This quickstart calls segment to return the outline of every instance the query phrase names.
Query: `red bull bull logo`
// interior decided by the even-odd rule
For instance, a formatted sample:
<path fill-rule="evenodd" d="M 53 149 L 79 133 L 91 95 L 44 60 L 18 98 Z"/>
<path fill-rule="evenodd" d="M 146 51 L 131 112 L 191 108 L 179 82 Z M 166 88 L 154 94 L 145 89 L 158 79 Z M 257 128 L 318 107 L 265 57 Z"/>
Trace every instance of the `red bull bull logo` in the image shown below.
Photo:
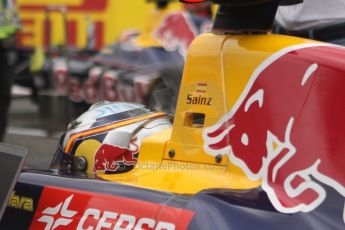
<path fill-rule="evenodd" d="M 131 168 L 134 167 L 137 162 L 138 154 L 138 146 L 135 142 L 136 138 L 131 141 L 130 149 L 118 146 L 107 144 L 102 144 L 98 149 L 95 155 L 94 160 L 94 165 L 93 172 L 96 173 L 100 172 L 107 173 L 117 173 L 122 171 L 129 167 Z"/>
<path fill-rule="evenodd" d="M 172 51 L 177 50 L 184 56 L 186 55 L 188 47 L 198 33 L 193 23 L 189 17 L 184 13 L 179 12 L 175 13 L 170 13 L 163 21 L 160 26 L 155 33 L 155 35 L 162 43 L 165 49 Z"/>
<path fill-rule="evenodd" d="M 326 198 L 325 184 L 331 187 L 345 197 L 345 174 L 343 170 L 345 163 L 345 89 L 345 49 L 340 47 L 322 44 L 302 44 L 283 49 L 271 56 L 255 70 L 245 89 L 232 109 L 214 125 L 205 129 L 203 133 L 204 149 L 209 155 L 227 154 L 232 162 L 237 165 L 253 180 L 262 179 L 262 187 L 277 210 L 285 213 L 308 212 L 318 207 Z"/>

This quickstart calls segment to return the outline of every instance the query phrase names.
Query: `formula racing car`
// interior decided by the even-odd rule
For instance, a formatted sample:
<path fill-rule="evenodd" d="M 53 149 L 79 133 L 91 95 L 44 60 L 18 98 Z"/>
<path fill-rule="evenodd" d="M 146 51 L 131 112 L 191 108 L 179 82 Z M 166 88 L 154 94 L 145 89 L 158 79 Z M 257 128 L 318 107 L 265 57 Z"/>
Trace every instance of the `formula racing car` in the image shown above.
<path fill-rule="evenodd" d="M 1 229 L 212 229 L 345 229 L 344 203 L 345 189 L 344 154 L 345 144 L 345 90 L 345 48 L 329 44 L 301 38 L 269 34 L 278 4 L 303 4 L 298 1 L 258 0 L 214 0 L 219 6 L 212 33 L 202 34 L 192 42 L 187 55 L 175 116 L 147 108 L 143 105 L 124 102 L 100 102 L 93 105 L 82 115 L 70 123 L 68 129 L 60 140 L 49 171 L 25 170 L 20 173 L 13 191 L 9 192 L 5 211 L 0 224 Z M 0 150 L 8 155 L 21 149 L 2 145 Z M 199 2 L 199 0 L 185 0 L 185 2 Z"/>

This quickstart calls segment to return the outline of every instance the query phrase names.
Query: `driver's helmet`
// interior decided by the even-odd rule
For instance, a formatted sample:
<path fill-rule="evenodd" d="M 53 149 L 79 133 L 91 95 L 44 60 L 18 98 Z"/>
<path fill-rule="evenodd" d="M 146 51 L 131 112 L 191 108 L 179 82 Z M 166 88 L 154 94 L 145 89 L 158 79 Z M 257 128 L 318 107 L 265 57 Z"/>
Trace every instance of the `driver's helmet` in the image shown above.
<path fill-rule="evenodd" d="M 56 169 L 71 172 L 78 172 L 90 174 L 95 174 L 102 173 L 109 174 L 126 172 L 130 170 L 136 165 L 138 158 L 139 148 L 143 139 L 148 136 L 158 131 L 171 127 L 171 123 L 169 117 L 166 113 L 155 111 L 139 104 L 119 102 L 100 102 L 92 106 L 83 114 L 69 124 L 67 132 L 61 137 L 58 148 L 51 164 L 50 169 Z"/>

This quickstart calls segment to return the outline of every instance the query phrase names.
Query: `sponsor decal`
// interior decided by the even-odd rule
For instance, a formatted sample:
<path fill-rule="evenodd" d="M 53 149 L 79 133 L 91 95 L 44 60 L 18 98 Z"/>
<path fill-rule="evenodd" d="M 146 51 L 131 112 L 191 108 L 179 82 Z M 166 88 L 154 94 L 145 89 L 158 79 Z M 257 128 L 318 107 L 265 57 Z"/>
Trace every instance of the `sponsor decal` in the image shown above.
<path fill-rule="evenodd" d="M 73 18 L 78 18 L 81 16 L 84 18 L 86 11 L 89 16 L 96 18 L 93 23 L 95 48 L 100 48 L 104 46 L 105 33 L 104 29 L 111 24 L 106 20 L 97 16 L 107 14 L 107 9 L 109 9 L 110 0 L 80 0 L 76 1 L 66 0 L 60 0 L 55 2 L 59 2 L 58 5 L 65 5 L 68 11 L 68 15 L 73 15 L 73 17 L 68 17 L 67 24 L 68 31 L 67 44 L 74 46 L 77 46 L 78 36 L 80 36 L 81 25 L 85 21 L 70 19 Z M 36 41 L 43 41 L 45 46 L 49 45 L 50 41 L 48 40 L 46 23 L 41 17 L 37 16 L 45 12 L 48 6 L 55 5 L 53 1 L 33 1 L 23 0 L 18 3 L 18 7 L 22 17 L 21 24 L 23 29 L 19 31 L 17 41 L 19 47 L 34 46 Z M 38 31 L 33 28 L 40 28 Z M 55 25 L 55 21 L 53 21 L 53 25 Z"/>
<path fill-rule="evenodd" d="M 42 216 L 36 221 L 44 223 L 46 224 L 45 229 L 55 229 L 60 226 L 66 226 L 70 224 L 73 220 L 72 218 L 77 214 L 77 212 L 72 210 L 69 210 L 69 205 L 74 195 L 70 195 L 70 196 L 66 198 L 63 202 L 61 202 L 54 207 L 48 207 L 42 211 Z"/>
<path fill-rule="evenodd" d="M 102 144 L 98 149 L 94 157 L 94 164 L 93 173 L 97 173 L 102 172 L 110 174 L 120 172 L 126 169 L 132 169 L 137 162 L 139 149 L 138 146 L 138 142 L 135 136 L 130 142 L 129 148 L 108 144 Z"/>
<path fill-rule="evenodd" d="M 33 203 L 33 199 L 28 197 L 16 195 L 16 193 L 17 192 L 13 191 L 10 197 L 8 204 L 9 207 L 32 212 L 33 210 L 34 205 Z"/>
<path fill-rule="evenodd" d="M 277 210 L 285 213 L 308 212 L 317 208 L 325 199 L 327 195 L 324 185 L 331 187 L 345 197 L 345 182 L 343 170 L 345 159 L 342 152 L 345 124 L 344 120 L 345 110 L 341 109 L 344 105 L 345 94 L 343 88 L 345 84 L 344 73 L 342 66 L 345 50 L 340 47 L 323 44 L 303 44 L 286 48 L 274 54 L 261 64 L 254 72 L 246 87 L 232 109 L 215 124 L 203 131 L 204 149 L 209 155 L 227 154 L 232 162 L 240 167 L 248 177 L 254 180 L 262 179 L 262 187 L 267 193 L 270 200 Z"/>
<path fill-rule="evenodd" d="M 8 204 L 4 214 L 0 222 L 0 229 L 29 229 L 38 205 L 39 199 L 41 195 L 43 188 L 42 186 L 34 185 L 26 183 L 17 182 L 15 188 L 11 194 Z"/>
<path fill-rule="evenodd" d="M 88 192 L 52 187 L 45 187 L 43 192 L 36 212 L 30 228 L 37 230 L 42 229 L 46 230 L 57 229 L 116 229 L 155 229 L 160 230 L 183 229 L 187 228 L 193 216 L 193 212 L 183 209 L 166 206 L 160 204 L 128 198 Z"/>
<path fill-rule="evenodd" d="M 87 103 L 92 104 L 104 100 L 113 102 L 114 101 L 127 101 L 131 102 L 144 103 L 145 99 L 149 92 L 150 87 L 156 78 L 154 75 L 138 75 L 133 78 L 133 84 L 127 84 L 119 82 L 119 73 L 111 70 L 110 71 L 100 72 L 98 67 L 96 67 L 90 71 L 88 79 L 84 80 L 72 75 L 68 75 L 66 67 L 59 63 L 54 71 L 54 88 L 60 93 L 64 95 L 68 95 L 70 100 L 77 103 L 85 101 Z"/>
<path fill-rule="evenodd" d="M 204 97 L 200 95 L 196 96 L 193 96 L 193 94 L 188 94 L 186 100 L 186 104 L 201 105 L 212 105 L 211 102 L 212 102 L 212 98 L 210 97 Z"/>
<path fill-rule="evenodd" d="M 197 85 L 194 93 L 188 94 L 186 100 L 186 104 L 199 105 L 208 105 L 206 106 L 212 105 L 212 98 L 210 97 L 205 96 L 205 95 L 207 92 L 207 83 L 197 83 Z M 197 94 L 197 96 L 193 95 L 196 94 Z"/>
<path fill-rule="evenodd" d="M 165 49 L 169 51 L 173 51 L 178 50 L 182 56 L 186 57 L 188 47 L 193 40 L 197 34 L 197 28 L 195 28 L 194 24 L 187 14 L 179 12 L 175 12 L 177 13 L 172 13 L 166 16 L 163 20 L 158 29 L 154 32 L 154 36 L 161 41 Z"/>

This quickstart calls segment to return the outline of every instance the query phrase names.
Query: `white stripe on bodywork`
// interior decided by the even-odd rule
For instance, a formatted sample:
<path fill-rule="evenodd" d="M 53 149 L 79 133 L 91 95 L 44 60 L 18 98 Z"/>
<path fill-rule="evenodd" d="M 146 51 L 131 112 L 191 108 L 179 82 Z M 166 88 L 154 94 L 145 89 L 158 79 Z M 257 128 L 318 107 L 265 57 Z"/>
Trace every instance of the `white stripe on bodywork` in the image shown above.
<path fill-rule="evenodd" d="M 306 71 L 302 80 L 301 85 L 302 86 L 304 86 L 307 81 L 311 76 L 317 69 L 318 68 L 318 64 L 315 63 L 311 65 L 310 66 Z"/>
<path fill-rule="evenodd" d="M 261 89 L 259 90 L 250 97 L 247 101 L 245 105 L 244 111 L 247 112 L 252 104 L 257 101 L 259 103 L 259 107 L 261 108 L 263 104 L 263 101 L 264 91 L 265 90 Z"/>

